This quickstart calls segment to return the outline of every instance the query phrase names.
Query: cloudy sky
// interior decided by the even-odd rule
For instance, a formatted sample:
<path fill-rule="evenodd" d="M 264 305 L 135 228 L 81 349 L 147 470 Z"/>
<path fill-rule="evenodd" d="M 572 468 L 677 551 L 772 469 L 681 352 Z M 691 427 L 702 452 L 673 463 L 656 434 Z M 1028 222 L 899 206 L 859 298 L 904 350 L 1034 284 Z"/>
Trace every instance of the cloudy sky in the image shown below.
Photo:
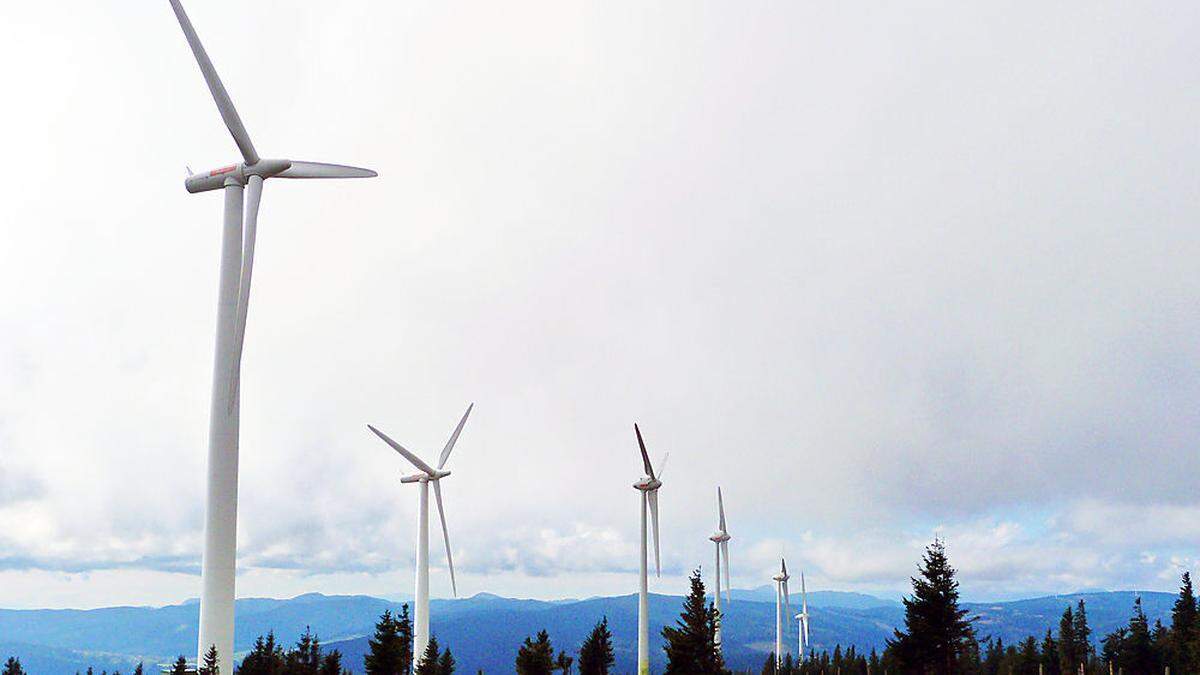
<path fill-rule="evenodd" d="M 1200 350 L 1200 136 L 1199 6 L 1176 3 L 820 4 L 424 3 L 192 0 L 187 8 L 262 155 L 373 166 L 376 181 L 269 184 L 265 190 L 244 370 L 238 595 L 411 594 L 416 490 L 397 481 L 407 466 L 364 428 L 371 422 L 431 458 L 469 402 L 477 403 L 444 486 L 461 590 L 547 598 L 635 591 L 639 464 L 631 423 L 639 420 L 653 451 L 672 451 L 662 495 L 665 576 L 652 590 L 680 593 L 687 570 L 709 562 L 717 483 L 728 499 L 735 586 L 766 584 L 781 552 L 818 587 L 899 595 L 923 545 L 941 532 L 972 600 L 1096 588 L 1171 589 L 1200 556 Z M 185 164 L 203 170 L 238 160 L 167 2 L 0 3 L 6 203 L 0 259 L 0 607 L 163 604 L 197 596 L 221 196 L 184 192 Z M 448 574 L 438 567 L 434 594 L 449 594 Z"/>

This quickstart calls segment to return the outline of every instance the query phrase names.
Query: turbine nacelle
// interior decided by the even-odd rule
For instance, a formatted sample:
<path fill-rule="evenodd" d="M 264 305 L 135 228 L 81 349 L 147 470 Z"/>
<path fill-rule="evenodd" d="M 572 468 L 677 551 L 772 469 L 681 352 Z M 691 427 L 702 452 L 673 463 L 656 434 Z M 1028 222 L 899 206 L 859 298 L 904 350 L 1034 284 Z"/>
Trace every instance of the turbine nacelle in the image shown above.
<path fill-rule="evenodd" d="M 633 488 L 646 492 L 654 491 L 659 489 L 663 485 L 662 481 L 651 477 L 643 477 L 641 480 L 633 484 Z"/>
<path fill-rule="evenodd" d="M 341 165 L 280 159 L 261 159 L 252 164 L 240 163 L 188 176 L 185 180 L 185 187 L 190 194 L 221 189 L 229 184 L 246 185 L 250 176 L 257 176 L 263 179 L 275 177 L 297 179 L 340 178 L 361 178 L 378 176 L 376 172 L 363 168 Z"/>
<path fill-rule="evenodd" d="M 731 536 L 726 532 L 718 531 L 708 538 L 715 543 L 719 543 L 726 542 L 731 540 Z"/>
<path fill-rule="evenodd" d="M 420 473 L 404 476 L 400 480 L 401 483 L 415 483 L 435 481 L 451 475 L 451 471 L 435 471 L 434 474 Z"/>

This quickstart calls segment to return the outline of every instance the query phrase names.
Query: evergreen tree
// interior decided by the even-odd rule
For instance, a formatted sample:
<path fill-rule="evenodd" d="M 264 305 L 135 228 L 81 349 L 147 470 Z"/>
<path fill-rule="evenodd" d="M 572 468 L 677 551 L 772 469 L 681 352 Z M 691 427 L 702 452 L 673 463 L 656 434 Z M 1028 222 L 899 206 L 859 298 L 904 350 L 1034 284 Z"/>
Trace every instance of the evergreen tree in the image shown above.
<path fill-rule="evenodd" d="M 1047 628 L 1041 647 L 1040 661 L 1041 667 L 1040 675 L 1061 675 L 1058 644 L 1053 637 L 1051 630 Z"/>
<path fill-rule="evenodd" d="M 335 649 L 321 656 L 321 664 L 318 671 L 319 675 L 345 675 L 349 672 L 342 667 L 342 655 L 339 650 Z"/>
<path fill-rule="evenodd" d="M 296 647 L 288 652 L 285 657 L 285 664 L 287 675 L 318 675 L 321 664 L 321 652 L 319 639 L 311 633 L 310 627 L 306 626 L 306 630 L 297 641 Z"/>
<path fill-rule="evenodd" d="M 1059 637 L 1058 644 L 1060 672 L 1076 675 L 1079 664 L 1083 662 L 1084 658 L 1076 653 L 1077 640 L 1074 631 L 1074 618 L 1071 606 L 1069 604 L 1064 611 L 1059 623 Z"/>
<path fill-rule="evenodd" d="M 1175 601 L 1172 611 L 1172 625 L 1170 639 L 1169 658 L 1172 672 L 1181 673 L 1189 673 L 1200 672 L 1200 660 L 1197 653 L 1197 644 L 1200 640 L 1200 619 L 1198 619 L 1197 602 L 1189 572 L 1183 572 L 1179 597 Z"/>
<path fill-rule="evenodd" d="M 546 631 L 542 630 L 537 635 L 536 640 L 527 637 L 518 652 L 515 663 L 517 675 L 550 675 L 554 669 L 554 651 Z"/>
<path fill-rule="evenodd" d="M 1092 653 L 1091 637 L 1092 632 L 1088 622 L 1085 603 L 1083 599 L 1079 599 L 1073 618 L 1074 623 L 1073 630 L 1075 641 L 1074 651 L 1080 662 L 1086 664 Z"/>
<path fill-rule="evenodd" d="M 596 624 L 590 634 L 584 641 L 579 652 L 579 675 L 607 675 L 615 662 L 612 644 L 612 635 L 608 628 L 607 619 L 606 617 Z"/>
<path fill-rule="evenodd" d="M 3 671 L 2 670 L 3 675 L 26 675 L 24 670 L 23 670 L 19 659 L 11 655 L 6 662 Z"/>
<path fill-rule="evenodd" d="M 1122 627 L 1108 634 L 1101 641 L 1102 650 L 1101 653 L 1101 659 L 1105 665 L 1115 669 L 1120 665 L 1128 632 L 1128 628 Z"/>
<path fill-rule="evenodd" d="M 436 637 L 431 636 L 424 652 L 421 656 L 413 672 L 416 675 L 439 675 L 439 646 Z"/>
<path fill-rule="evenodd" d="M 774 652 L 771 652 L 767 657 L 760 671 L 760 675 L 776 675 L 776 661 Z"/>
<path fill-rule="evenodd" d="M 412 628 L 407 605 L 403 605 L 400 616 L 395 619 L 387 609 L 376 624 L 374 636 L 368 641 L 368 651 L 364 656 L 364 669 L 367 675 L 407 675 L 412 665 Z"/>
<path fill-rule="evenodd" d="M 714 605 L 706 602 L 705 589 L 700 572 L 697 568 L 690 577 L 691 590 L 675 627 L 663 627 L 662 634 L 666 641 L 664 648 L 667 658 L 666 674 L 706 675 L 724 673 L 725 669 L 723 658 L 716 642 L 716 636 L 719 618 Z"/>
<path fill-rule="evenodd" d="M 562 671 L 563 675 L 570 675 L 574 659 L 565 652 L 560 650 L 555 665 L 558 670 Z"/>
<path fill-rule="evenodd" d="M 138 662 L 140 663 L 134 668 L 133 675 L 144 675 L 144 666 L 142 662 Z"/>
<path fill-rule="evenodd" d="M 442 653 L 438 661 L 438 675 L 453 675 L 456 666 L 456 662 L 448 646 Z"/>
<path fill-rule="evenodd" d="M 1153 646 L 1152 637 L 1147 619 L 1142 608 L 1141 597 L 1135 598 L 1133 614 L 1129 622 L 1128 633 L 1123 645 L 1118 663 L 1121 668 L 1130 673 L 1151 673 L 1157 671 L 1157 666 Z"/>
<path fill-rule="evenodd" d="M 282 675 L 285 666 L 284 657 L 281 646 L 277 643 L 273 632 L 269 632 L 265 639 L 262 635 L 257 638 L 251 651 L 244 657 L 240 666 L 237 670 L 237 675 Z"/>
<path fill-rule="evenodd" d="M 894 639 L 887 642 L 895 652 L 897 659 L 906 672 L 933 675 L 951 675 L 959 672 L 965 656 L 971 651 L 974 640 L 974 632 L 966 611 L 958 607 L 958 583 L 955 579 L 956 572 L 950 564 L 942 541 L 937 539 L 925 550 L 920 569 L 920 578 L 912 578 L 913 597 L 904 599 L 906 632 L 894 630 Z"/>
<path fill-rule="evenodd" d="M 188 675 L 188 671 L 186 658 L 182 655 L 179 655 L 171 670 L 171 675 Z M 88 671 L 90 675 L 93 670 L 89 667 Z"/>
<path fill-rule="evenodd" d="M 215 644 L 212 644 L 205 653 L 202 663 L 198 669 L 198 675 L 219 675 L 218 653 Z"/>

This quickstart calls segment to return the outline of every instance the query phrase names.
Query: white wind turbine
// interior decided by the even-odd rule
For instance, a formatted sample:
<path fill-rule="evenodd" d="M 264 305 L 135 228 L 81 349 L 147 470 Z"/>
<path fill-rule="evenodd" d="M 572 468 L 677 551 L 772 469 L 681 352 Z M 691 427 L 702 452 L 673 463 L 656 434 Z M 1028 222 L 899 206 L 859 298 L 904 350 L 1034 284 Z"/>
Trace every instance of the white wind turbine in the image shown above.
<path fill-rule="evenodd" d="M 799 655 L 798 660 L 802 662 L 810 645 L 809 632 L 809 614 L 807 608 L 807 598 L 804 574 L 801 572 L 802 596 L 802 611 L 794 617 L 798 620 L 798 639 Z"/>
<path fill-rule="evenodd" d="M 721 628 L 725 618 L 721 613 L 721 588 L 722 560 L 724 560 L 724 569 L 727 600 L 731 603 L 729 575 L 729 562 L 728 543 L 731 537 L 727 531 L 726 519 L 721 489 L 718 485 L 719 530 L 708 538 L 716 544 L 715 589 L 714 597 L 715 601 L 715 607 L 720 617 L 715 636 L 718 649 L 721 649 Z"/>
<path fill-rule="evenodd" d="M 472 403 L 467 409 L 441 452 L 437 468 L 431 467 L 414 454 L 371 425 L 367 427 L 416 467 L 420 473 L 402 477 L 400 483 L 418 483 L 420 487 L 416 575 L 416 589 L 414 602 L 413 631 L 413 653 L 416 659 L 425 652 L 430 636 L 429 623 L 430 608 L 429 597 L 429 516 L 428 499 L 430 482 L 433 487 L 443 534 L 453 593 L 457 596 L 456 583 L 440 485 L 440 480 L 452 474 L 444 467 L 473 407 Z"/>
<path fill-rule="evenodd" d="M 776 583 L 776 631 L 775 650 L 776 668 L 777 672 L 782 666 L 784 642 L 784 632 L 786 624 L 785 615 L 790 615 L 790 598 L 788 588 L 788 581 L 790 577 L 787 572 L 785 560 L 781 559 L 781 572 L 772 578 Z"/>
<path fill-rule="evenodd" d="M 638 675 L 649 675 L 649 622 L 648 589 L 647 512 L 648 508 L 652 519 L 656 576 L 661 576 L 659 528 L 658 491 L 662 484 L 661 477 L 667 458 L 665 454 L 660 464 L 660 473 L 656 476 L 651 464 L 639 427 L 635 424 L 635 432 L 639 445 L 646 475 L 632 486 L 641 492 L 640 581 L 638 615 Z"/>
<path fill-rule="evenodd" d="M 254 255 L 258 212 L 264 179 L 273 178 L 355 178 L 376 176 L 375 171 L 345 166 L 278 159 L 261 159 L 179 0 L 169 0 L 222 118 L 241 153 L 243 162 L 188 177 L 184 187 L 191 193 L 219 190 L 225 192 L 218 299 L 217 328 L 211 398 L 207 471 L 205 531 L 197 663 L 210 646 L 216 646 L 221 672 L 232 672 L 236 549 L 237 481 L 239 453 L 240 373 Z"/>

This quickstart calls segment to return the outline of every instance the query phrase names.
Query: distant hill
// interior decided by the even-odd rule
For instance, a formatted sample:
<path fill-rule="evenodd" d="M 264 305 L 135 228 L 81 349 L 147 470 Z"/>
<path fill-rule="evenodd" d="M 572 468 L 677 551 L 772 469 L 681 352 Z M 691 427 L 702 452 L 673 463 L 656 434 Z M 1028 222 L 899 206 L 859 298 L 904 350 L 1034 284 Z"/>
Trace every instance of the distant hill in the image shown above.
<path fill-rule="evenodd" d="M 41 675 L 72 675 L 90 665 L 100 669 L 129 671 L 139 659 L 148 665 L 168 662 L 178 654 L 193 655 L 197 638 L 198 605 L 189 602 L 165 607 L 117 607 L 88 610 L 0 610 L 0 659 L 17 654 L 29 672 Z M 433 601 L 432 631 L 454 651 L 461 672 L 510 673 L 518 644 L 526 637 L 547 628 L 557 649 L 575 650 L 596 621 L 607 615 L 613 632 L 619 671 L 633 661 L 636 644 L 636 595 L 557 601 L 514 599 L 483 593 L 469 598 Z M 309 625 L 327 647 L 342 650 L 347 667 L 361 673 L 362 655 L 375 620 L 386 609 L 398 611 L 401 603 L 368 596 L 328 596 L 314 593 L 287 599 L 238 599 L 235 649 L 248 650 L 256 637 L 271 630 L 289 644 Z M 1135 597 L 1141 595 L 1148 618 L 1168 621 L 1174 594 L 1124 591 L 1085 593 L 997 603 L 965 603 L 982 635 L 1000 637 L 1010 643 L 1031 634 L 1041 636 L 1047 628 L 1055 629 L 1063 609 L 1083 598 L 1097 638 L 1127 621 Z M 903 621 L 903 606 L 897 602 L 856 593 L 813 591 L 809 593 L 813 644 L 818 650 L 853 644 L 863 651 L 881 647 Z M 733 591 L 733 602 L 726 606 L 725 652 L 731 668 L 758 668 L 773 645 L 775 612 L 773 587 Z M 661 626 L 675 622 L 682 597 L 651 595 L 651 631 L 657 641 Z M 662 667 L 662 651 L 651 650 L 656 669 Z M 789 645 L 795 642 L 794 624 L 789 624 Z"/>

